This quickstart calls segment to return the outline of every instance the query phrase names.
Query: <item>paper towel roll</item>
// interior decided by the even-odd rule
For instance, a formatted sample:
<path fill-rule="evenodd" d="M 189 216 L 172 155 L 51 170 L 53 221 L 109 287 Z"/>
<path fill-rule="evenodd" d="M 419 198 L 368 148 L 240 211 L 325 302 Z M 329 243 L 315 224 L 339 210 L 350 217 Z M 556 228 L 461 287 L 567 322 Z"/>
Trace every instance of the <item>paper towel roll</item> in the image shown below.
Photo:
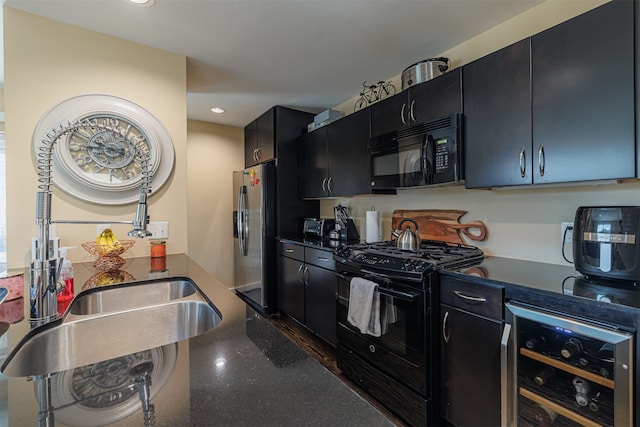
<path fill-rule="evenodd" d="M 378 211 L 373 210 L 369 211 L 366 211 L 366 237 L 365 241 L 368 243 L 371 243 L 380 241 L 380 237 L 379 216 Z"/>

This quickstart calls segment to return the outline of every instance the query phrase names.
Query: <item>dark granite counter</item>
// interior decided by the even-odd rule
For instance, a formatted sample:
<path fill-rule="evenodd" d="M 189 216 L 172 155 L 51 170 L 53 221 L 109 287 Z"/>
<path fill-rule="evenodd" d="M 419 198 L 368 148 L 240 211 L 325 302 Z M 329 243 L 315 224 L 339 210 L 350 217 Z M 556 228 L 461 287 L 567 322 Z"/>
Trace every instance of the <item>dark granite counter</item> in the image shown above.
<path fill-rule="evenodd" d="M 445 275 L 462 276 L 468 280 L 479 280 L 505 286 L 505 298 L 509 301 L 517 301 L 580 317 L 602 321 L 634 330 L 640 317 L 640 290 L 638 283 L 632 282 L 623 283 L 598 279 L 588 279 L 575 270 L 572 265 L 559 265 L 496 257 L 488 257 L 479 265 L 440 273 Z"/>
<path fill-rule="evenodd" d="M 134 387 L 130 368 L 146 360 L 153 363 L 149 393 L 153 410 L 147 413 L 157 426 L 221 426 L 312 425 L 333 426 L 354 425 L 380 426 L 393 424 L 326 369 L 300 349 L 220 283 L 185 255 L 168 255 L 164 266 L 147 258 L 128 259 L 124 269 L 129 279 L 142 280 L 159 277 L 184 276 L 192 278 L 222 313 L 222 322 L 213 330 L 192 339 L 51 375 L 51 398 L 56 426 L 145 425 L 139 389 Z M 3 376 L 0 380 L 0 425 L 17 426 L 37 425 L 39 405 L 36 396 L 38 381 L 25 378 L 8 378 Z M 18 316 L 0 340 L 0 356 L 4 359 L 8 353 L 29 330 L 29 321 Z M 76 293 L 95 282 L 95 270 L 90 262 L 74 264 Z M 28 301 L 21 299 L 10 303 L 21 305 L 28 314 Z M 100 331 L 96 331 L 96 339 L 100 339 Z"/>

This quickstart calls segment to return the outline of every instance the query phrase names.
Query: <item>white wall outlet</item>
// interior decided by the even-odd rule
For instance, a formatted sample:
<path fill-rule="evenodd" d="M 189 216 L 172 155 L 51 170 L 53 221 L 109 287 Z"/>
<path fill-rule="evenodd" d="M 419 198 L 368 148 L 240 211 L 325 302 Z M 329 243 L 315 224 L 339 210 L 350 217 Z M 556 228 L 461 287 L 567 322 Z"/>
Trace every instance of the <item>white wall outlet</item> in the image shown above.
<path fill-rule="evenodd" d="M 103 231 L 108 228 L 111 228 L 111 224 L 98 224 L 96 227 L 96 236 L 98 236 Z"/>
<path fill-rule="evenodd" d="M 573 222 L 562 222 L 561 225 L 561 243 L 563 240 L 565 244 L 568 244 L 573 242 Z M 571 228 L 568 231 L 567 228 Z M 565 234 L 566 231 L 566 236 Z"/>
<path fill-rule="evenodd" d="M 168 222 L 149 222 L 147 229 L 153 234 L 147 237 L 150 239 L 168 239 L 169 235 L 168 226 Z"/>

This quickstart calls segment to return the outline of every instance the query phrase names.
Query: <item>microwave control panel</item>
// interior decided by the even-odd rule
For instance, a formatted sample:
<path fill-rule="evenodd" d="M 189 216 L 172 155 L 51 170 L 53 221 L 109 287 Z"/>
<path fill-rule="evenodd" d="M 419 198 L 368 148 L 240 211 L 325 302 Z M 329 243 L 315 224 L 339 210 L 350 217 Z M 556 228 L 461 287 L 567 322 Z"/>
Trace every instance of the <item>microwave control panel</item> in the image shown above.
<path fill-rule="evenodd" d="M 449 164 L 450 153 L 449 146 L 450 145 L 448 137 L 442 137 L 434 140 L 435 154 L 435 169 L 436 173 L 448 170 L 450 165 Z"/>

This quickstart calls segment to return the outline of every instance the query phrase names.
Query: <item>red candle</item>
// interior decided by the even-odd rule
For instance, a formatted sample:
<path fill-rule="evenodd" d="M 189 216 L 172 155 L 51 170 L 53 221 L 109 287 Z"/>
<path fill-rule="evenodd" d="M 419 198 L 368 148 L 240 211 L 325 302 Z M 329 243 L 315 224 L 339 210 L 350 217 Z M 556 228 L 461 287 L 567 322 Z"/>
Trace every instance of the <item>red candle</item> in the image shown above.
<path fill-rule="evenodd" d="M 152 258 L 163 257 L 167 256 L 166 255 L 166 242 L 162 241 L 152 241 L 151 244 L 150 253 Z"/>

